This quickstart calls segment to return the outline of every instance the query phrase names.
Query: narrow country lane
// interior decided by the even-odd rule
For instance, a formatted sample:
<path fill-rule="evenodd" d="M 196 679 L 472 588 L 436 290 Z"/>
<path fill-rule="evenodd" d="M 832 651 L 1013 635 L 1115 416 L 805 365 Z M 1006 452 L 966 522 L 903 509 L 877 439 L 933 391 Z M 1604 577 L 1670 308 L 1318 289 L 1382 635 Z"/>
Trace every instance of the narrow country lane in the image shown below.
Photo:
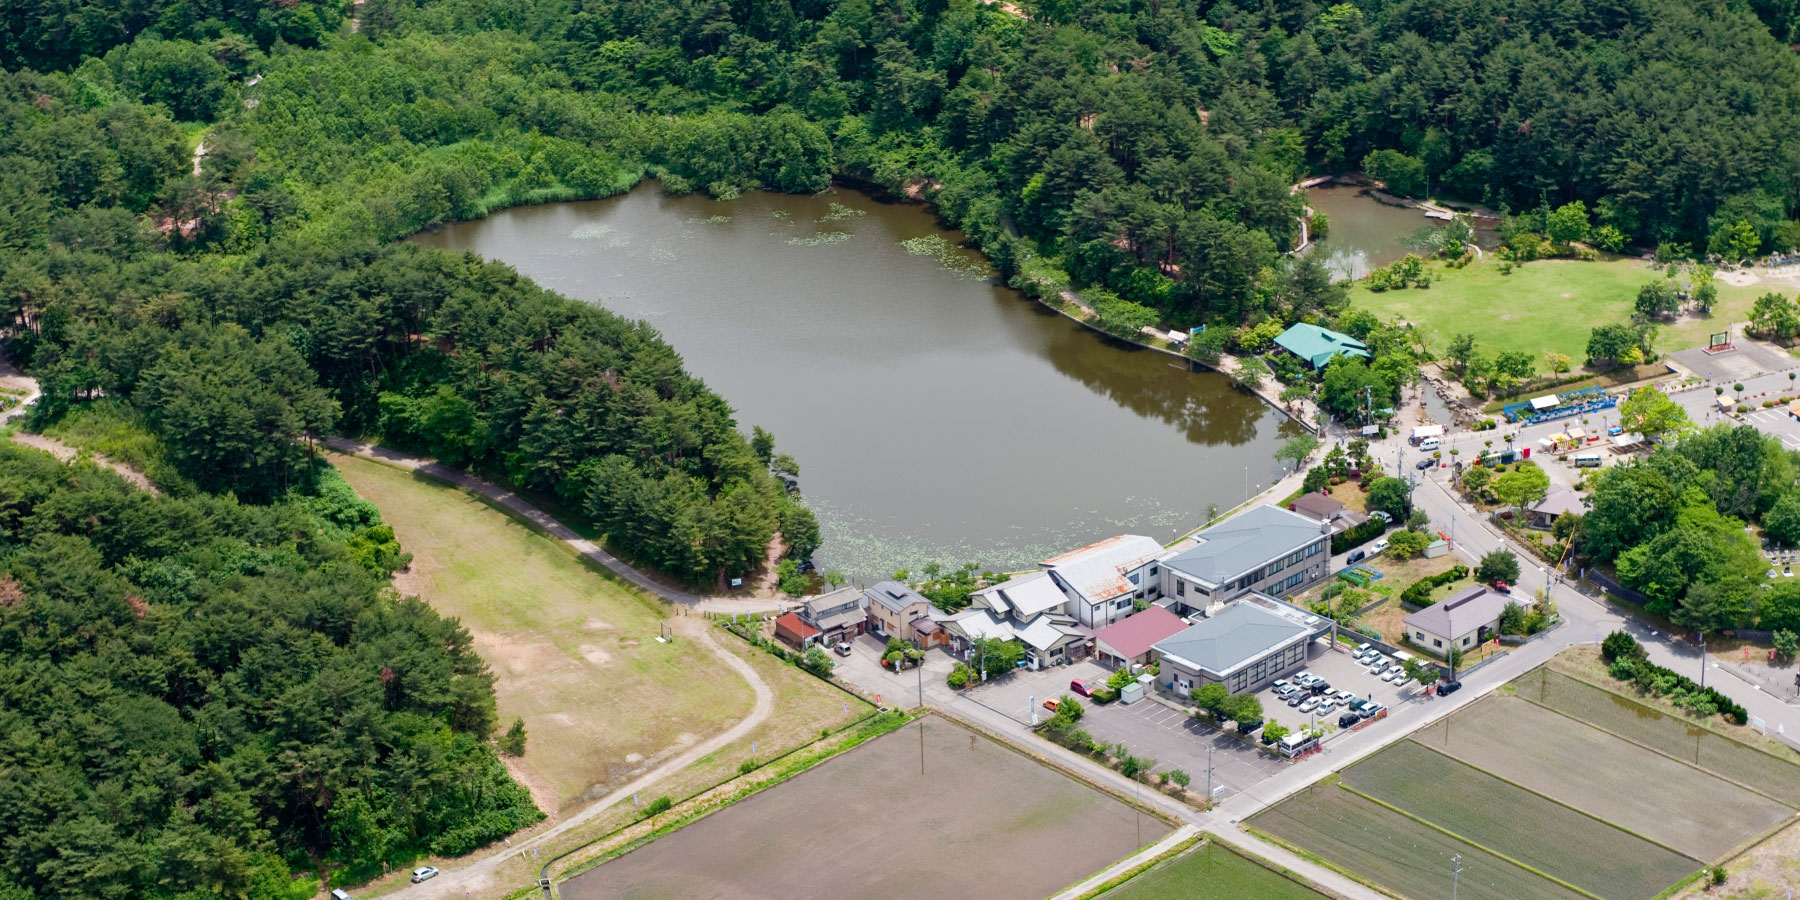
<path fill-rule="evenodd" d="M 431 900 L 469 897 L 492 898 L 501 896 L 527 884 L 499 882 L 498 868 L 512 856 L 522 855 L 587 822 L 623 801 L 740 739 L 762 723 L 773 711 L 773 692 L 749 663 L 718 645 L 710 629 L 701 623 L 684 628 L 685 636 L 699 641 L 747 681 L 755 693 L 755 703 L 750 714 L 726 731 L 696 745 L 645 774 L 542 831 L 514 844 L 485 848 L 486 856 L 457 865 L 445 865 L 440 875 L 421 884 L 410 884 L 383 897 L 398 897 L 410 900 Z M 547 863 L 551 857 L 545 854 L 541 859 Z"/>
<path fill-rule="evenodd" d="M 495 503 L 517 516 L 537 526 L 553 537 L 635 585 L 669 601 L 689 606 L 698 606 L 707 598 L 658 582 L 612 555 L 516 493 L 456 468 L 428 459 L 341 437 L 329 437 L 324 442 L 328 448 L 340 452 L 379 461 L 424 474 Z"/>

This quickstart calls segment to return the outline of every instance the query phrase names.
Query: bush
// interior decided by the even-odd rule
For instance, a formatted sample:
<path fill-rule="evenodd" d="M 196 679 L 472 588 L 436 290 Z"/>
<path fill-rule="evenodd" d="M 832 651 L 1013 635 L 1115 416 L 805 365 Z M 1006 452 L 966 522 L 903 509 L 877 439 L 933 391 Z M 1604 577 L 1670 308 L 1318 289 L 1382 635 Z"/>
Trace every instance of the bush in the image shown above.
<path fill-rule="evenodd" d="M 1381 631 L 1373 626 L 1365 623 L 1358 623 L 1355 627 L 1356 631 L 1365 636 L 1380 640 L 1382 637 Z"/>
<path fill-rule="evenodd" d="M 1118 698 L 1118 692 L 1116 689 L 1108 688 L 1101 688 L 1091 691 L 1091 698 L 1093 702 L 1100 705 L 1104 705 L 1112 702 Z"/>
<path fill-rule="evenodd" d="M 747 758 L 740 762 L 738 769 L 740 775 L 747 774 L 755 770 L 759 764 L 754 758 Z"/>
<path fill-rule="evenodd" d="M 1423 578 L 1401 592 L 1400 599 L 1403 604 L 1418 607 L 1429 605 L 1430 594 L 1437 587 L 1448 584 L 1467 576 L 1469 570 L 1460 564 L 1445 572 Z"/>
<path fill-rule="evenodd" d="M 1646 654 L 1640 643 L 1630 634 L 1622 630 L 1611 632 L 1601 643 L 1602 658 L 1609 663 L 1622 659 L 1641 660 Z"/>
<path fill-rule="evenodd" d="M 946 677 L 947 686 L 954 690 L 960 690 L 967 686 L 974 676 L 974 670 L 965 663 L 957 663 Z"/>
<path fill-rule="evenodd" d="M 673 804 L 671 799 L 666 796 L 662 796 L 655 799 L 645 810 L 645 815 L 652 816 L 669 810 Z"/>
<path fill-rule="evenodd" d="M 527 737 L 525 726 L 522 717 L 516 717 L 509 729 L 498 739 L 499 750 L 504 754 L 515 757 L 522 756 L 526 749 Z"/>
<path fill-rule="evenodd" d="M 1800 636 L 1791 630 L 1778 629 L 1772 633 L 1772 645 L 1777 656 L 1784 660 L 1792 660 L 1800 650 Z"/>
<path fill-rule="evenodd" d="M 1331 553 L 1335 555 L 1343 553 L 1378 537 L 1386 532 L 1386 524 L 1378 518 L 1371 518 L 1367 521 L 1333 536 L 1331 540 Z"/>

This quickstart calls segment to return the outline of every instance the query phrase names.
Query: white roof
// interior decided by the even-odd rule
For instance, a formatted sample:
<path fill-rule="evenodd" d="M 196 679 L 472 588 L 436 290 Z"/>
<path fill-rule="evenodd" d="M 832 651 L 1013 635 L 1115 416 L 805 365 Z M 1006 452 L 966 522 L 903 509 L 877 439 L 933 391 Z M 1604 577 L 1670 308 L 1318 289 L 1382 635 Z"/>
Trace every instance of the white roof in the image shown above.
<path fill-rule="evenodd" d="M 1625 447 L 1634 446 L 1643 442 L 1643 436 L 1639 433 L 1631 432 L 1628 432 L 1615 435 L 1611 438 L 1613 445 L 1620 447 Z"/>
<path fill-rule="evenodd" d="M 1533 398 L 1530 403 L 1534 410 L 1541 410 L 1554 408 L 1559 405 L 1560 401 L 1556 395 L 1548 395 L 1543 397 Z"/>
<path fill-rule="evenodd" d="M 1069 599 L 1045 572 L 1037 572 L 1013 578 L 1001 584 L 976 592 L 987 598 L 990 605 L 1000 612 L 1009 612 L 1018 619 L 1027 619 L 1065 604 Z"/>
<path fill-rule="evenodd" d="M 1139 587 L 1126 581 L 1126 574 L 1157 559 L 1163 552 L 1163 546 L 1151 538 L 1138 535 L 1120 535 L 1044 561 L 1040 565 L 1046 570 L 1056 573 L 1068 587 L 1090 602 L 1096 602 L 1131 593 Z"/>
<path fill-rule="evenodd" d="M 1051 617 L 1039 617 L 1026 626 L 1016 629 L 1016 636 L 1027 645 L 1041 651 L 1047 651 L 1069 636 L 1080 636 L 1079 631 L 1061 626 L 1051 621 Z"/>
<path fill-rule="evenodd" d="M 1419 426 L 1412 429 L 1411 436 L 1416 439 L 1442 436 L 1444 433 L 1444 427 L 1440 425 L 1428 425 L 1426 426 Z"/>
<path fill-rule="evenodd" d="M 996 617 L 991 610 L 983 608 L 973 608 L 944 621 L 971 639 L 990 639 L 1009 640 L 1015 638 L 1015 632 L 1010 622 Z"/>

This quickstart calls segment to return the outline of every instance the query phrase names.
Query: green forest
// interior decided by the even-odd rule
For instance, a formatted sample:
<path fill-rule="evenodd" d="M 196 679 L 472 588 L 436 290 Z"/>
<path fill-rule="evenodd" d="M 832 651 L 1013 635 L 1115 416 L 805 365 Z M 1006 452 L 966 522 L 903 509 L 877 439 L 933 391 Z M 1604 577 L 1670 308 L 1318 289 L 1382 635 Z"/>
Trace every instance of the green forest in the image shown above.
<path fill-rule="evenodd" d="M 426 854 L 465 853 L 538 818 L 492 754 L 492 684 L 459 627 L 383 586 L 405 551 L 315 458 L 316 441 L 333 432 L 375 437 L 549 497 L 592 523 L 622 555 L 700 587 L 753 571 L 778 530 L 795 560 L 818 548 L 817 521 L 770 471 L 798 469 L 701 382 L 655 330 L 543 290 L 504 266 L 398 241 L 424 228 L 519 204 L 613 196 L 652 176 L 673 192 L 818 191 L 838 180 L 931 201 L 1008 275 L 1054 268 L 1180 326 L 1350 319 L 1314 262 L 1291 262 L 1304 175 L 1376 168 L 1392 189 L 1484 203 L 1527 219 L 1576 201 L 1631 246 L 1800 248 L 1800 69 L 1792 4 L 1657 0 L 1362 0 L 1337 4 L 1026 0 L 1022 15 L 971 0 L 139 0 L 16 0 L 0 18 L 0 326 L 9 358 L 44 383 L 33 427 L 81 415 L 146 439 L 162 497 L 134 491 L 105 472 L 0 447 L 0 768 L 0 897 L 279 898 L 312 887 L 289 873 L 334 868 L 358 878 Z M 1787 613 L 1738 597 L 1737 572 L 1707 570 L 1705 547 L 1742 520 L 1783 522 L 1800 514 L 1772 452 L 1719 436 L 1602 485 L 1582 545 L 1661 602 L 1770 623 Z M 1746 494 L 1725 470 L 1759 465 L 1770 480 Z"/>

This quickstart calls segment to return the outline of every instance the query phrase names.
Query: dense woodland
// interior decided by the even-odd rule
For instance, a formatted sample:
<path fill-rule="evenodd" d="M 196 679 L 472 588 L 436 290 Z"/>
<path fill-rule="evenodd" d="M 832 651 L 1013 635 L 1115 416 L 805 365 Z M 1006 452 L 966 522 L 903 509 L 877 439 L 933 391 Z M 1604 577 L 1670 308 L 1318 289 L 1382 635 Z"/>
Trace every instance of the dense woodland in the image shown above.
<path fill-rule="evenodd" d="M 0 897 L 297 898 L 318 894 L 317 883 L 289 882 L 289 869 L 312 869 L 321 861 L 364 877 L 423 853 L 462 853 L 541 819 L 527 793 L 510 779 L 486 740 L 496 716 L 491 677 L 463 628 L 415 599 L 397 600 L 387 586 L 388 571 L 405 561 L 374 508 L 329 475 L 315 495 L 256 506 L 208 494 L 182 499 L 152 496 L 91 465 L 65 466 L 44 453 L 0 443 L 0 768 Z"/>
<path fill-rule="evenodd" d="M 751 570 L 778 529 L 796 558 L 818 546 L 817 522 L 770 474 L 799 468 L 742 425 L 651 328 L 543 291 L 501 265 L 395 242 L 419 229 L 513 204 L 614 195 L 652 174 L 673 191 L 817 190 L 842 177 L 932 200 L 1009 274 L 1059 270 L 1177 325 L 1329 319 L 1397 350 L 1325 379 L 1336 406 L 1411 377 L 1404 338 L 1351 312 L 1313 264 L 1290 262 L 1303 174 L 1373 168 L 1399 193 L 1431 192 L 1527 214 L 1577 201 L 1634 246 L 1800 247 L 1800 67 L 1783 43 L 1795 37 L 1795 10 L 1779 3 L 1505 0 L 1291 3 L 1029 0 L 1024 18 L 969 0 L 380 0 L 323 2 L 20 0 L 0 18 L 0 320 L 10 357 L 44 381 L 36 425 L 83 411 L 154 439 L 167 498 L 133 492 L 107 474 L 0 447 L 0 798 L 0 897 L 283 897 L 288 872 L 326 864 L 362 873 L 427 852 L 462 852 L 535 818 L 489 749 L 492 691 L 460 628 L 381 587 L 404 553 L 312 458 L 317 437 L 335 431 L 372 435 L 549 495 L 593 521 L 623 553 L 701 586 Z M 1725 606 L 1737 620 L 1776 621 L 1781 603 L 1738 591 L 1742 547 L 1724 546 L 1736 520 L 1800 523 L 1785 457 L 1728 435 L 1607 476 L 1579 542 L 1671 609 Z M 1748 497 L 1732 486 L 1745 465 L 1767 476 Z"/>

